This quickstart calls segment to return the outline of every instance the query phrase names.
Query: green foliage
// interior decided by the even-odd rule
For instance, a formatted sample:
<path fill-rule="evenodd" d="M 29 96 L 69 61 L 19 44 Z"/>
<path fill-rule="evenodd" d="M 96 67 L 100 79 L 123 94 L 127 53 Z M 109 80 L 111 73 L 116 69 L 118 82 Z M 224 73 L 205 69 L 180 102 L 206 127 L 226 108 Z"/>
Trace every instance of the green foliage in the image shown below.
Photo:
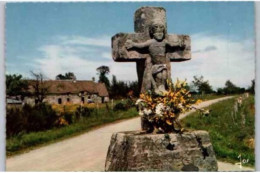
<path fill-rule="evenodd" d="M 105 84 L 108 90 L 110 87 L 110 82 L 106 75 L 109 74 L 110 70 L 108 66 L 101 66 L 96 69 L 99 74 L 99 81 L 97 82 L 101 82 Z"/>
<path fill-rule="evenodd" d="M 204 95 L 198 94 L 192 94 L 192 96 L 191 97 L 196 100 L 200 99 L 201 100 L 203 101 L 208 100 L 216 99 L 224 96 L 225 95 L 215 94 L 202 94 Z"/>
<path fill-rule="evenodd" d="M 125 101 L 120 102 L 115 105 L 113 109 L 114 111 L 118 111 L 122 110 L 125 111 L 129 109 L 130 109 L 130 108 L 135 106 L 134 102 L 130 99 L 126 99 Z"/>
<path fill-rule="evenodd" d="M 18 134 L 22 132 L 24 132 L 29 133 L 27 132 L 46 130 L 51 128 L 55 126 L 55 123 L 58 117 L 56 113 L 51 107 L 50 105 L 43 104 L 39 104 L 34 107 L 33 107 L 29 105 L 25 105 L 21 108 L 11 108 L 7 109 L 7 113 L 6 120 L 7 121 L 6 130 L 7 137 L 10 137 Z"/>
<path fill-rule="evenodd" d="M 72 72 L 68 72 L 66 73 L 64 74 L 66 75 L 60 74 L 59 73 L 56 77 L 56 80 L 76 80 L 76 77 L 74 73 Z"/>
<path fill-rule="evenodd" d="M 85 113 L 87 114 L 81 114 L 84 116 L 80 118 L 80 120 L 75 122 L 70 125 L 59 128 L 51 128 L 53 129 L 43 131 L 26 133 L 20 133 L 20 135 L 16 135 L 11 137 L 7 139 L 6 143 L 6 147 L 7 155 L 12 155 L 33 147 L 44 144 L 52 142 L 63 139 L 83 133 L 89 130 L 94 127 L 104 124 L 116 121 L 117 120 L 125 119 L 129 118 L 136 117 L 138 114 L 135 108 L 131 108 L 126 111 L 118 111 L 115 113 L 106 111 L 106 108 L 94 109 L 91 114 Z"/>
<path fill-rule="evenodd" d="M 126 110 L 127 109 L 125 105 L 125 103 L 124 105 L 121 101 L 120 103 L 117 103 L 114 107 L 114 111 L 122 110 Z"/>
<path fill-rule="evenodd" d="M 74 115 L 73 114 L 68 112 L 64 112 L 62 116 L 63 116 L 65 120 L 68 124 L 72 124 L 73 123 L 73 119 Z"/>
<path fill-rule="evenodd" d="M 110 86 L 109 94 L 111 98 L 124 98 L 128 97 L 129 92 L 133 92 L 133 96 L 136 97 L 140 96 L 139 95 L 139 89 L 138 82 L 136 81 L 131 82 L 117 81 L 116 77 L 117 76 L 113 75 L 111 83 L 111 88 Z"/>
<path fill-rule="evenodd" d="M 8 138 L 17 135 L 21 133 L 25 133 L 34 132 L 52 129 L 53 128 L 62 127 L 66 125 L 78 122 L 81 119 L 85 117 L 90 117 L 94 109 L 86 107 L 78 106 L 75 112 L 71 112 L 65 109 L 61 112 L 58 112 L 53 109 L 51 105 L 42 103 L 34 106 L 29 106 L 31 105 L 26 104 L 21 108 L 15 108 L 17 107 L 7 109 L 7 131 L 6 133 Z"/>
<path fill-rule="evenodd" d="M 94 110 L 95 109 L 91 108 L 79 106 L 76 110 L 75 114 L 78 120 L 79 119 L 82 117 L 87 117 L 91 116 L 91 114 Z"/>
<path fill-rule="evenodd" d="M 245 92 L 245 88 L 241 88 L 232 83 L 230 80 L 227 80 L 225 84 L 225 87 L 223 88 L 218 88 L 217 91 L 218 94 L 226 94 L 224 95 L 231 94 L 240 94 Z"/>
<path fill-rule="evenodd" d="M 206 81 L 205 82 L 203 76 L 198 77 L 196 76 L 192 77 L 195 79 L 192 82 L 192 83 L 195 87 L 198 93 L 201 94 L 207 94 L 212 93 L 214 92 L 211 85 L 210 85 L 208 80 Z"/>
<path fill-rule="evenodd" d="M 28 88 L 28 83 L 27 81 L 23 79 L 22 75 L 18 74 L 19 75 L 15 74 L 11 74 L 13 75 L 6 75 L 6 94 L 10 96 L 16 96 L 20 95 L 23 96 L 27 94 L 27 92 L 26 92 Z"/>
<path fill-rule="evenodd" d="M 214 149 L 218 159 L 226 160 L 234 163 L 239 162 L 238 157 L 240 153 L 244 159 L 249 159 L 249 164 L 253 165 L 255 160 L 254 155 L 254 149 L 247 143 L 250 139 L 254 139 L 255 132 L 254 123 L 255 122 L 254 97 L 250 96 L 249 98 L 244 98 L 241 105 L 237 104 L 237 100 L 236 98 L 223 101 L 212 105 L 206 108 L 212 110 L 209 116 L 203 117 L 198 113 L 194 113 L 182 120 L 186 128 L 196 129 L 201 130 L 206 130 L 209 132 Z"/>
<path fill-rule="evenodd" d="M 251 94 L 255 94 L 255 80 L 252 80 L 251 82 L 251 86 L 247 89 Z"/>

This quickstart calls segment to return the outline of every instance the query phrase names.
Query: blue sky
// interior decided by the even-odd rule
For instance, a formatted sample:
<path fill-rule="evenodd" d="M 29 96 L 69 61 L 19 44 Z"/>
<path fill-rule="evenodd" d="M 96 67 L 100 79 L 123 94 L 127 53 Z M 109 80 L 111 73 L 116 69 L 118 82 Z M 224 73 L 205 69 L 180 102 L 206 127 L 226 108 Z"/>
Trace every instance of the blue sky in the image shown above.
<path fill-rule="evenodd" d="M 95 69 L 101 65 L 108 65 L 111 69 L 110 77 L 114 74 L 121 80 L 137 80 L 136 70 L 134 63 L 117 63 L 112 61 L 111 54 L 110 38 L 115 34 L 119 32 L 134 32 L 134 27 L 133 18 L 135 10 L 142 6 L 161 6 L 165 8 L 167 17 L 168 33 L 185 34 L 191 35 L 192 43 L 192 60 L 180 63 L 172 63 L 172 70 L 173 78 L 187 79 L 191 81 L 193 75 L 202 75 L 215 87 L 222 87 L 227 79 L 229 79 L 238 85 L 245 87 L 249 86 L 254 76 L 254 72 L 255 68 L 254 63 L 255 58 L 254 53 L 254 6 L 253 2 L 120 2 L 94 2 L 79 3 L 8 3 L 6 11 L 6 70 L 8 74 L 19 73 L 26 77 L 30 77 L 30 71 L 43 72 L 47 78 L 54 79 L 57 74 L 71 71 L 75 73 L 78 79 L 90 80 L 93 77 L 97 77 Z"/>

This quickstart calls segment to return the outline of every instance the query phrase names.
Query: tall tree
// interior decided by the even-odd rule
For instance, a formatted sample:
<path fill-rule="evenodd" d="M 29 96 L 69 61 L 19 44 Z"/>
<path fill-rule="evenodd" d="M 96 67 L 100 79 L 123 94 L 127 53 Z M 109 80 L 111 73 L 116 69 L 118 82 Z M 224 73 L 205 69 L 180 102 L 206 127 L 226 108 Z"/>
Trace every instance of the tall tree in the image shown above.
<path fill-rule="evenodd" d="M 27 81 L 23 79 L 22 75 L 18 74 L 9 74 L 11 75 L 6 75 L 6 94 L 10 96 L 16 96 L 21 95 L 22 97 L 26 95 L 27 93 L 28 86 L 28 82 Z"/>
<path fill-rule="evenodd" d="M 110 71 L 109 67 L 107 66 L 101 66 L 96 69 L 99 75 L 99 81 L 97 82 L 101 82 L 105 84 L 108 89 L 110 88 L 110 82 L 106 75 L 108 75 Z"/>
<path fill-rule="evenodd" d="M 192 83 L 196 89 L 198 93 L 202 94 L 206 94 L 214 92 L 211 85 L 210 85 L 208 80 L 204 80 L 204 77 L 202 76 L 198 77 L 196 76 L 192 77 L 195 79 L 192 82 Z"/>
<path fill-rule="evenodd" d="M 38 104 L 38 103 L 42 103 L 44 99 L 45 99 L 48 92 L 48 90 L 49 86 L 47 86 L 45 81 L 44 80 L 44 75 L 41 73 L 35 73 L 31 71 L 31 73 L 34 79 L 31 84 L 31 85 L 33 89 L 33 93 L 32 93 L 35 98 L 35 103 Z"/>

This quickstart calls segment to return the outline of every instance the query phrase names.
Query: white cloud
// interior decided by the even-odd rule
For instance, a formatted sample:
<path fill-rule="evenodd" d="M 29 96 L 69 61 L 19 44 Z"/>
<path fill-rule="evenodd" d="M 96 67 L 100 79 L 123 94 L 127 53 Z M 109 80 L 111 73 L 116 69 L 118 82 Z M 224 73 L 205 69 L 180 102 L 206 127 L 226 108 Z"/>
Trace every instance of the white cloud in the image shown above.
<path fill-rule="evenodd" d="M 251 80 L 254 79 L 255 61 L 254 44 L 254 40 L 247 40 L 239 42 L 232 41 L 222 36 L 212 36 L 200 34 L 191 36 L 192 44 L 192 50 L 195 50 L 190 61 L 179 63 L 172 63 L 172 73 L 174 77 L 187 78 L 190 82 L 194 75 L 203 75 L 205 79 L 209 80 L 210 84 L 211 84 L 215 87 L 223 87 L 226 80 L 230 79 L 235 84 L 242 87 L 246 87 L 251 84 Z M 208 47 L 215 47 L 209 51 L 205 51 Z M 196 51 L 197 50 L 204 50 L 204 51 Z"/>
<path fill-rule="evenodd" d="M 37 57 L 35 60 L 35 68 L 41 71 L 47 78 L 51 79 L 55 79 L 56 75 L 61 73 L 63 74 L 69 71 L 74 72 L 78 79 L 91 80 L 92 77 L 97 77 L 96 68 L 102 65 L 106 65 L 110 67 L 111 75 L 109 76 L 110 78 L 114 75 L 121 80 L 128 80 L 130 81 L 137 80 L 137 76 L 135 67 L 135 63 L 115 63 L 112 59 L 111 51 L 110 53 L 106 48 L 100 48 L 99 45 L 106 45 L 102 43 L 110 42 L 110 38 L 106 37 L 102 40 L 100 40 L 90 47 L 88 46 L 86 42 L 81 42 L 78 40 L 95 40 L 94 38 L 88 39 L 90 38 L 76 37 L 74 38 L 81 38 L 76 41 L 72 41 L 70 37 L 60 37 L 60 44 L 44 45 L 38 49 L 41 53 L 42 56 Z"/>
<path fill-rule="evenodd" d="M 91 75 L 95 75 L 95 70 L 99 64 L 99 63 L 94 61 L 90 61 L 86 59 L 84 59 L 84 54 L 81 54 L 82 52 L 78 50 L 78 52 L 76 47 L 71 46 L 71 47 L 59 45 L 51 45 L 47 46 L 44 46 L 39 49 L 43 54 L 43 57 L 40 57 L 36 59 L 36 64 L 39 68 L 47 77 L 51 79 L 55 79 L 55 76 L 61 73 L 65 73 L 69 71 L 74 72 L 77 77 L 78 75 L 78 78 L 86 78 L 91 79 Z"/>
<path fill-rule="evenodd" d="M 172 63 L 172 78 L 176 78 L 192 80 L 194 75 L 203 75 L 205 79 L 209 80 L 211 85 L 215 87 L 223 87 L 226 80 L 229 79 L 237 85 L 240 86 L 247 87 L 251 82 L 254 77 L 255 62 L 254 49 L 254 44 L 253 40 L 248 40 L 241 42 L 235 42 L 221 36 L 214 36 L 202 34 L 191 35 L 192 41 L 192 59 L 189 61 L 177 63 Z M 87 38 L 79 36 L 74 36 L 72 37 L 60 37 L 61 42 L 55 44 L 42 46 L 39 50 L 43 54 L 36 59 L 36 69 L 40 69 L 48 78 L 54 79 L 57 74 L 64 73 L 69 71 L 74 72 L 78 79 L 90 80 L 92 77 L 96 77 L 96 68 L 102 65 L 106 65 L 110 67 L 111 74 L 110 79 L 113 73 L 120 80 L 130 81 L 137 80 L 136 66 L 135 63 L 114 62 L 112 59 L 110 49 L 110 37 L 94 38 Z"/>
<path fill-rule="evenodd" d="M 111 45 L 111 38 L 107 36 L 104 36 L 96 38 L 91 38 L 80 36 L 64 36 L 60 37 L 62 44 L 69 45 L 86 45 L 95 46 L 110 47 Z"/>

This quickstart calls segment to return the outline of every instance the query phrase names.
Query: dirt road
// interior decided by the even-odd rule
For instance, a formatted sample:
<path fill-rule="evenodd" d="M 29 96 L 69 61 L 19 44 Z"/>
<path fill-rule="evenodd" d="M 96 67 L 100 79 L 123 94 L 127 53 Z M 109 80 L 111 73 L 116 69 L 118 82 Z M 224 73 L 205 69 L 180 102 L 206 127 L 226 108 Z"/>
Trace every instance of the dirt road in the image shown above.
<path fill-rule="evenodd" d="M 6 164 L 7 171 L 104 171 L 104 167 L 107 151 L 112 133 L 120 131 L 139 130 L 140 128 L 140 118 L 132 118 L 134 119 L 127 120 L 117 123 L 110 124 L 75 137 L 59 142 L 42 147 L 23 154 L 11 157 L 7 159 Z M 241 169 L 237 166 L 220 162 L 219 165 L 219 170 L 228 170 L 230 169 L 240 171 Z M 231 97 L 226 97 L 207 101 L 203 102 L 197 107 L 201 108 L 220 101 L 225 99 L 229 99 Z M 189 113 L 182 115 L 181 118 L 187 116 L 190 112 Z"/>

